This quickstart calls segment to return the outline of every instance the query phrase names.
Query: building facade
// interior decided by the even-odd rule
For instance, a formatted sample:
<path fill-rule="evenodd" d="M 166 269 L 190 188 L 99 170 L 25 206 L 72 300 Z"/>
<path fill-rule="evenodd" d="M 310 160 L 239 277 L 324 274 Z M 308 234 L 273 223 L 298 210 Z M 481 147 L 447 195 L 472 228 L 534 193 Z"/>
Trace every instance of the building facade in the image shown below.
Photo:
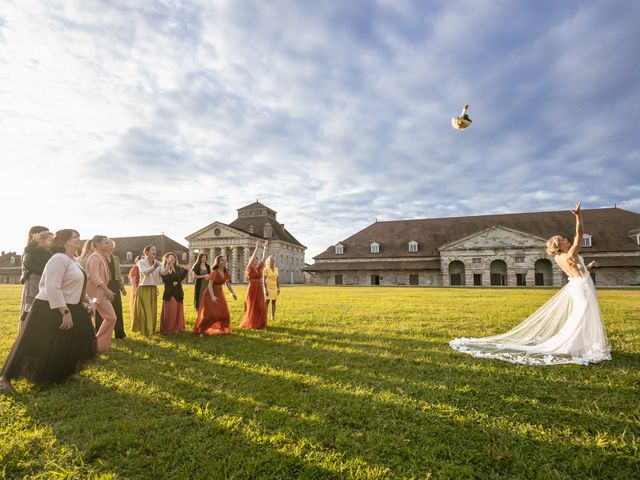
<path fill-rule="evenodd" d="M 306 267 L 311 283 L 330 285 L 519 286 L 562 286 L 566 281 L 565 275 L 546 253 L 546 239 L 557 234 L 573 239 L 574 218 L 566 211 L 464 217 L 377 222 L 333 246 L 314 258 L 315 263 Z M 592 270 L 591 274 L 598 286 L 629 286 L 640 285 L 640 214 L 616 208 L 583 210 L 585 232 L 581 254 L 587 263 L 591 260 L 597 260 L 601 267 Z"/>
<path fill-rule="evenodd" d="M 233 283 L 247 282 L 244 278 L 244 272 L 257 240 L 269 240 L 268 255 L 274 255 L 280 274 L 280 282 L 288 284 L 305 283 L 303 270 L 304 264 L 305 247 L 293 237 L 277 219 L 277 212 L 258 202 L 255 202 L 237 210 L 238 216 L 234 221 L 228 224 L 216 221 L 186 237 L 189 245 L 189 258 L 192 263 L 200 253 L 205 253 L 211 263 L 217 254 L 227 257 L 229 268 L 230 278 Z"/>

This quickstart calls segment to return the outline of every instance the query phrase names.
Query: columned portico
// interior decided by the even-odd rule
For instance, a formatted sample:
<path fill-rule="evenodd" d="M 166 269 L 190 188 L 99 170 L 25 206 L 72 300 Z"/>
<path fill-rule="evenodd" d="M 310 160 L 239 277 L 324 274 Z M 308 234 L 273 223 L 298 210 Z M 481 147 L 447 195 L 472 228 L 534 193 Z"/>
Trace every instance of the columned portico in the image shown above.
<path fill-rule="evenodd" d="M 268 255 L 274 255 L 282 265 L 278 265 L 281 272 L 280 283 L 290 283 L 294 277 L 297 282 L 304 282 L 301 270 L 304 264 L 304 253 L 306 248 L 297 241 L 276 219 L 276 212 L 256 202 L 238 210 L 238 218 L 230 224 L 215 222 L 188 236 L 190 254 L 195 258 L 200 253 L 206 253 L 211 263 L 216 255 L 222 255 L 227 259 L 230 281 L 245 283 L 244 272 L 257 240 L 269 239 Z M 291 269 L 291 264 L 296 267 Z"/>

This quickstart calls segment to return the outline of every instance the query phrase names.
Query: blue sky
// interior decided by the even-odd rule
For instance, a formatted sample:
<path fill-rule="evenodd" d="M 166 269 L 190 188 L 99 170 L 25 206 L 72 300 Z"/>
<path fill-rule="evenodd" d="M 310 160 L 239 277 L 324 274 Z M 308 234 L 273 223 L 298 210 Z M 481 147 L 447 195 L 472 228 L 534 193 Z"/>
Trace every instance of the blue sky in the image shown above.
<path fill-rule="evenodd" d="M 615 205 L 640 212 L 640 138 L 634 118 L 640 109 L 640 1 L 398 1 L 164 1 L 160 2 L 8 0 L 0 8 L 0 172 L 4 180 L 0 195 L 4 220 L 0 240 L 1 250 L 21 250 L 28 226 L 41 223 L 53 229 L 75 227 L 86 237 L 97 233 L 117 236 L 165 233 L 178 241 L 214 220 L 231 223 L 238 208 L 258 199 L 278 212 L 278 218 L 308 248 L 306 260 L 378 219 L 383 220 L 567 209 L 579 198 L 588 209 Z M 462 132 L 451 129 L 450 120 L 468 102 L 473 126 Z"/>

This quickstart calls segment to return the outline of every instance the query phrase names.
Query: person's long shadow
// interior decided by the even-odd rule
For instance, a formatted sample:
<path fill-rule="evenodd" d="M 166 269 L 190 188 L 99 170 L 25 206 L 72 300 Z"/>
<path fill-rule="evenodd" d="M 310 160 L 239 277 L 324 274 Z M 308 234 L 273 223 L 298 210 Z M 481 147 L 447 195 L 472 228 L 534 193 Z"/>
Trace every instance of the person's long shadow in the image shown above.
<path fill-rule="evenodd" d="M 492 368 L 485 368 L 487 361 L 468 358 L 456 360 L 457 352 L 430 352 L 428 360 L 419 356 L 411 357 L 372 358 L 369 352 L 324 350 L 316 344 L 312 347 L 287 343 L 283 346 L 273 344 L 273 338 L 256 335 L 244 337 L 243 342 L 251 346 L 250 351 L 265 353 L 262 357 L 254 355 L 251 361 L 255 366 L 267 366 L 303 375 L 312 374 L 321 377 L 327 384 L 350 384 L 363 390 L 372 389 L 393 391 L 400 389 L 404 394 L 419 398 L 433 398 L 436 391 L 438 400 L 462 402 L 468 407 L 477 409 L 477 395 L 482 395 L 493 399 L 487 413 L 497 415 L 509 414 L 521 421 L 541 421 L 544 426 L 563 427 L 586 422 L 592 425 L 597 416 L 604 429 L 616 427 L 622 432 L 629 424 L 614 417 L 619 413 L 618 403 L 599 405 L 597 414 L 593 412 L 580 414 L 576 404 L 565 401 L 564 390 L 572 382 L 564 376 L 557 378 L 540 376 L 537 369 L 530 367 L 519 367 L 500 362 Z M 572 387 L 574 394 L 581 394 L 591 402 L 613 393 L 608 375 L 601 384 L 574 382 Z M 631 400 L 637 394 L 633 385 L 616 387 L 616 395 L 628 395 Z M 247 359 L 242 353 L 232 349 L 224 354 L 226 358 L 246 363 Z M 320 362 L 309 362 L 310 352 L 321 349 Z M 536 405 L 535 415 L 529 417 L 521 407 L 528 405 Z M 206 343 L 196 343 L 195 347 L 209 353 Z M 539 418 L 540 412 L 546 413 L 543 419 Z M 370 367 L 389 367 L 381 370 Z M 574 371 L 582 367 L 570 368 Z"/>
<path fill-rule="evenodd" d="M 507 443 L 528 440 L 526 435 L 514 435 L 504 428 L 484 427 L 477 431 L 478 419 L 465 418 L 464 396 L 468 391 L 450 391 L 447 398 L 438 398 L 433 402 L 419 401 L 406 392 L 382 391 L 377 396 L 375 390 L 358 392 L 350 391 L 330 382 L 326 383 L 317 382 L 314 374 L 286 370 L 272 365 L 266 366 L 260 358 L 249 362 L 242 358 L 234 360 L 230 351 L 207 353 L 208 347 L 197 353 L 172 349 L 171 356 L 187 357 L 189 377 L 205 378 L 215 372 L 213 380 L 224 385 L 225 394 L 222 403 L 229 403 L 234 398 L 247 398 L 254 402 L 295 413 L 296 417 L 320 416 L 322 430 L 326 433 L 332 430 L 327 425 L 337 425 L 342 429 L 352 429 L 356 433 L 369 430 L 369 425 L 378 422 L 388 423 L 385 419 L 412 418 L 417 425 L 424 425 L 426 430 L 440 438 L 438 430 L 456 423 L 468 434 L 480 441 L 492 443 L 490 439 L 496 436 L 505 439 Z M 129 377 L 160 384 L 162 389 L 194 392 L 197 398 L 206 398 L 213 393 L 209 386 L 181 379 L 167 369 L 166 360 L 151 360 L 151 367 L 144 370 L 129 364 L 122 373 Z M 501 412 L 499 408 L 496 413 L 474 412 L 478 418 L 492 416 L 500 420 L 505 418 L 506 424 L 517 425 L 519 421 L 508 418 L 513 416 L 511 411 Z M 577 421 L 573 412 L 568 412 L 564 419 L 568 425 L 552 421 L 544 428 L 566 428 Z M 288 423 L 286 416 L 274 422 L 273 428 L 280 428 L 284 425 L 293 431 L 298 430 L 303 422 Z M 370 463 L 382 458 L 379 444 L 370 449 L 371 456 L 361 453 Z M 309 437 L 309 424 L 302 428 L 308 440 L 316 443 L 326 441 L 326 435 Z M 526 402 L 526 398 L 515 396 L 507 404 L 515 413 L 521 406 L 517 402 Z M 362 416 L 352 417 L 353 411 L 349 406 L 354 402 L 363 402 L 363 406 L 359 407 Z M 438 447 L 422 438 L 407 438 L 412 442 L 419 442 L 434 448 Z M 532 447 L 538 449 L 548 447 L 545 442 L 533 442 Z M 555 444 L 552 449 L 568 450 L 577 448 Z M 400 436 L 415 436 L 415 431 L 400 432 Z M 588 455 L 602 453 L 596 448 L 591 448 Z M 626 427 L 621 423 L 615 425 L 616 429 Z M 163 356 L 160 352 L 156 352 L 156 359 Z M 551 411 L 552 415 L 558 416 L 558 411 Z M 606 426 L 612 426 L 610 417 Z M 193 363 L 201 366 L 194 370 Z M 391 433 L 382 431 L 383 436 Z M 522 425 L 530 424 L 523 420 Z"/>
<path fill-rule="evenodd" d="M 388 374 L 380 378 L 365 368 L 377 365 L 378 359 L 367 356 L 365 347 L 359 352 L 321 350 L 318 357 L 304 345 L 276 343 L 270 335 L 253 332 L 224 338 L 202 339 L 188 335 L 144 339 L 130 338 L 113 346 L 109 356 L 95 363 L 87 372 L 88 381 L 64 385 L 68 392 L 29 396 L 22 401 L 34 423 L 50 427 L 61 444 L 77 449 L 80 459 L 99 471 L 110 471 L 127 478 L 165 477 L 220 478 L 235 475 L 239 478 L 335 478 L 355 472 L 369 472 L 369 476 L 424 476 L 428 470 L 455 472 L 471 478 L 476 470 L 514 478 L 540 464 L 537 457 L 571 471 L 567 458 L 583 458 L 582 467 L 602 471 L 632 471 L 633 463 L 629 456 L 614 456 L 593 445 L 568 445 L 534 435 L 524 427 L 534 427 L 541 419 L 512 418 L 534 383 L 543 391 L 556 387 L 539 378 L 528 378 L 526 388 L 509 381 L 509 374 L 520 371 L 512 366 L 480 373 L 467 365 L 413 364 L 410 360 L 398 362 L 398 377 Z M 473 409 L 478 394 L 497 401 L 511 387 L 515 396 L 492 409 Z M 428 367 L 430 385 L 442 385 L 444 390 L 409 384 L 403 376 L 415 374 Z M 500 375 L 501 389 L 489 386 L 483 391 L 482 375 Z M 86 399 L 81 404 L 60 410 L 60 396 Z M 493 459 L 507 450 L 513 458 L 506 462 Z M 443 352 L 435 352 L 444 363 L 452 359 Z M 561 415 L 562 423 L 582 420 Z M 545 428 L 552 429 L 559 424 L 550 420 Z M 84 428 L 78 432 L 78 416 Z M 615 423 L 616 432 L 623 426 Z"/>

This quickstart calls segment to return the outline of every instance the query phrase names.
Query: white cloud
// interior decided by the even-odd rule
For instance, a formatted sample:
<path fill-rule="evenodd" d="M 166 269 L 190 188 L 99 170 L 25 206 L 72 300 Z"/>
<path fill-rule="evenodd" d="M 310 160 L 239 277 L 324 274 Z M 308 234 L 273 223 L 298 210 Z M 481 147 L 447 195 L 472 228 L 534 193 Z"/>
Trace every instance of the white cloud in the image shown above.
<path fill-rule="evenodd" d="M 639 67 L 633 62 L 640 43 L 636 28 L 640 7 L 628 2 L 558 2 L 532 3 L 457 1 L 433 5 L 427 2 L 205 2 L 145 3 L 85 1 L 47 2 L 11 1 L 0 18 L 0 170 L 5 178 L 12 178 L 0 194 L 1 204 L 9 206 L 1 239 L 4 248 L 18 249 L 29 224 L 43 223 L 52 227 L 75 226 L 86 235 L 100 232 L 115 236 L 164 232 L 178 240 L 216 219 L 231 222 L 237 208 L 258 198 L 279 212 L 279 219 L 309 249 L 307 259 L 375 220 L 567 208 L 576 197 L 586 199 L 587 206 L 617 205 L 638 210 L 638 143 L 633 116 L 640 99 Z M 448 121 L 469 101 L 474 125 L 464 133 L 452 130 Z"/>

